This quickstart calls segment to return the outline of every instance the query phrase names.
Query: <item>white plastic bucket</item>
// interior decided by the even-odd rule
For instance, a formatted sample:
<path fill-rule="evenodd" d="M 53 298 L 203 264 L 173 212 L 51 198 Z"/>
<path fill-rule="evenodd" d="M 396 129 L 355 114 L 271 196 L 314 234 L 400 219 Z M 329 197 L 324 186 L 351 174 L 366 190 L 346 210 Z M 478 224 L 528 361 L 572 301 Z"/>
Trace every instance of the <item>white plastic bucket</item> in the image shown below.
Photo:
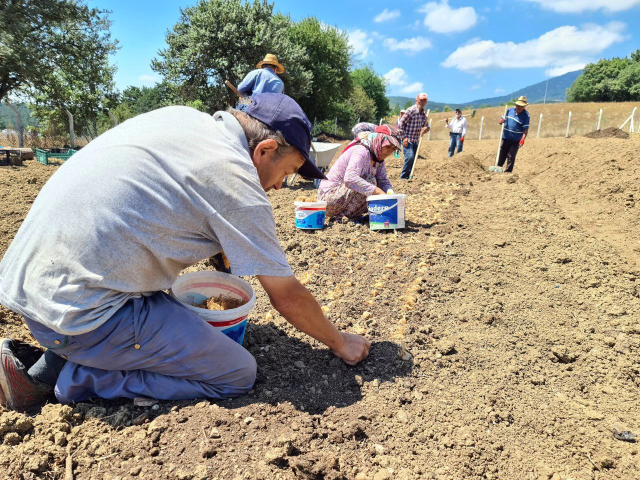
<path fill-rule="evenodd" d="M 227 273 L 212 271 L 200 271 L 188 273 L 178 278 L 170 290 L 170 294 L 212 326 L 220 331 L 238 343 L 242 345 L 246 329 L 248 315 L 253 310 L 256 300 L 255 292 L 249 283 L 238 277 Z M 211 297 L 223 294 L 247 302 L 238 308 L 226 310 L 211 310 L 194 306 L 201 303 Z"/>
<path fill-rule="evenodd" d="M 296 201 L 295 203 L 296 227 L 302 229 L 324 229 L 327 202 L 323 201 L 311 202 L 302 202 Z"/>
<path fill-rule="evenodd" d="M 372 195 L 367 197 L 368 210 L 369 214 L 369 224 L 371 230 L 392 229 L 401 229 L 405 228 L 405 218 L 406 194 L 382 194 L 380 195 Z"/>

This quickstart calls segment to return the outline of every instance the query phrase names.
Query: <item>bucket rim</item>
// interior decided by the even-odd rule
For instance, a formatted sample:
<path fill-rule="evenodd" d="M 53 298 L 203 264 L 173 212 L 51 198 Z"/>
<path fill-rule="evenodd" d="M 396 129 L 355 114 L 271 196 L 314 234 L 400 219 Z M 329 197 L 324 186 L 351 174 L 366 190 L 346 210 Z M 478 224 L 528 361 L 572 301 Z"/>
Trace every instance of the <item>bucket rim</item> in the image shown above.
<path fill-rule="evenodd" d="M 397 194 L 393 193 L 395 194 L 385 194 L 371 195 L 366 198 L 367 201 L 372 201 L 390 199 L 395 199 L 406 198 L 406 194 Z"/>
<path fill-rule="evenodd" d="M 207 321 L 210 319 L 215 321 L 220 320 L 230 320 L 247 316 L 251 313 L 256 303 L 256 293 L 252 286 L 245 280 L 235 275 L 223 272 L 202 270 L 203 271 L 190 272 L 178 277 L 172 286 L 169 291 L 170 295 L 177 300 L 189 310 L 197 314 L 202 317 L 207 317 Z M 241 288 L 248 294 L 249 300 L 243 305 L 234 309 L 222 310 L 211 310 L 195 306 L 181 301 L 173 290 L 186 282 L 198 277 L 207 277 L 210 279 L 225 280 L 229 283 Z"/>
<path fill-rule="evenodd" d="M 308 202 L 294 201 L 294 205 L 297 207 L 326 207 L 328 202 L 324 201 Z"/>

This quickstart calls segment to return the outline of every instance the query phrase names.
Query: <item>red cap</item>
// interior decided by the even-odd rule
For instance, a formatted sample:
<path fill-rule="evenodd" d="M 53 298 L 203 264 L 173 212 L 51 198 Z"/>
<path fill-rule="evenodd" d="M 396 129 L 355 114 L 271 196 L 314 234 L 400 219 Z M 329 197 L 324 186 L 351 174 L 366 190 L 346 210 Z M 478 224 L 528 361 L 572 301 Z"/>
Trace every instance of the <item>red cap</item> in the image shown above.
<path fill-rule="evenodd" d="M 425 93 L 419 93 L 416 98 L 418 100 L 427 100 L 428 98 L 427 94 Z"/>

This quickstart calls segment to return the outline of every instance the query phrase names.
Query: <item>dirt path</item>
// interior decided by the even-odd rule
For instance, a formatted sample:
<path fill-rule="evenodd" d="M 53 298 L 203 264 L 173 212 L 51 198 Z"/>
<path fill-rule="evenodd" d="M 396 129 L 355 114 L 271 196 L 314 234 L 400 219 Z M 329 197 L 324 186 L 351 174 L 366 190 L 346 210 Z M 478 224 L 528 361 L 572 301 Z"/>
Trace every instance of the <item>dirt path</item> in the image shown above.
<path fill-rule="evenodd" d="M 370 359 L 355 368 L 346 366 L 320 345 L 295 331 L 271 309 L 255 280 L 258 303 L 244 344 L 258 360 L 259 374 L 254 390 L 243 398 L 222 402 L 159 402 L 156 407 L 135 407 L 128 401 L 83 403 L 73 408 L 50 404 L 34 419 L 5 411 L 0 417 L 0 471 L 10 478 L 64 478 L 65 459 L 71 451 L 76 479 L 103 478 L 238 479 L 242 478 L 369 479 L 639 479 L 640 461 L 637 444 L 615 440 L 611 430 L 640 432 L 638 403 L 640 334 L 640 273 L 637 263 L 638 208 L 625 200 L 640 184 L 632 154 L 635 144 L 620 139 L 530 141 L 518 157 L 517 175 L 489 175 L 485 170 L 495 154 L 494 142 L 468 142 L 466 153 L 447 162 L 444 142 L 428 143 L 414 181 L 399 183 L 399 160 L 390 161 L 389 170 L 395 191 L 409 193 L 407 229 L 397 232 L 371 232 L 362 225 L 331 223 L 322 232 L 302 232 L 294 228 L 293 199 L 312 190 L 309 181 L 271 194 L 280 240 L 297 275 L 311 289 L 340 328 L 367 335 L 373 342 Z M 34 162 L 23 169 L 1 170 L 2 208 L 14 213 L 1 222 L 3 251 L 29 207 L 27 203 L 49 174 Z M 29 338 L 18 316 L 0 308 L 0 334 Z M 597 164 L 606 167 L 614 154 L 625 175 L 592 175 Z M 571 161 L 590 167 L 576 173 Z M 613 194 L 601 195 L 616 184 L 622 186 Z"/>

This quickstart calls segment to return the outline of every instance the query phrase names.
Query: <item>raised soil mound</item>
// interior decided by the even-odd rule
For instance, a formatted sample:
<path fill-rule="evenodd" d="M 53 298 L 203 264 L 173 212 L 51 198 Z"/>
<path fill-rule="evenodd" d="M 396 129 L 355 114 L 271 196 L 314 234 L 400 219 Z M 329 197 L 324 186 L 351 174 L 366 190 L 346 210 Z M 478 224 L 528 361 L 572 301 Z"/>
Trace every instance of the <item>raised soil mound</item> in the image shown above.
<path fill-rule="evenodd" d="M 610 127 L 608 128 L 594 131 L 585 135 L 585 137 L 590 138 L 618 138 L 627 139 L 629 138 L 629 134 L 615 127 Z"/>

